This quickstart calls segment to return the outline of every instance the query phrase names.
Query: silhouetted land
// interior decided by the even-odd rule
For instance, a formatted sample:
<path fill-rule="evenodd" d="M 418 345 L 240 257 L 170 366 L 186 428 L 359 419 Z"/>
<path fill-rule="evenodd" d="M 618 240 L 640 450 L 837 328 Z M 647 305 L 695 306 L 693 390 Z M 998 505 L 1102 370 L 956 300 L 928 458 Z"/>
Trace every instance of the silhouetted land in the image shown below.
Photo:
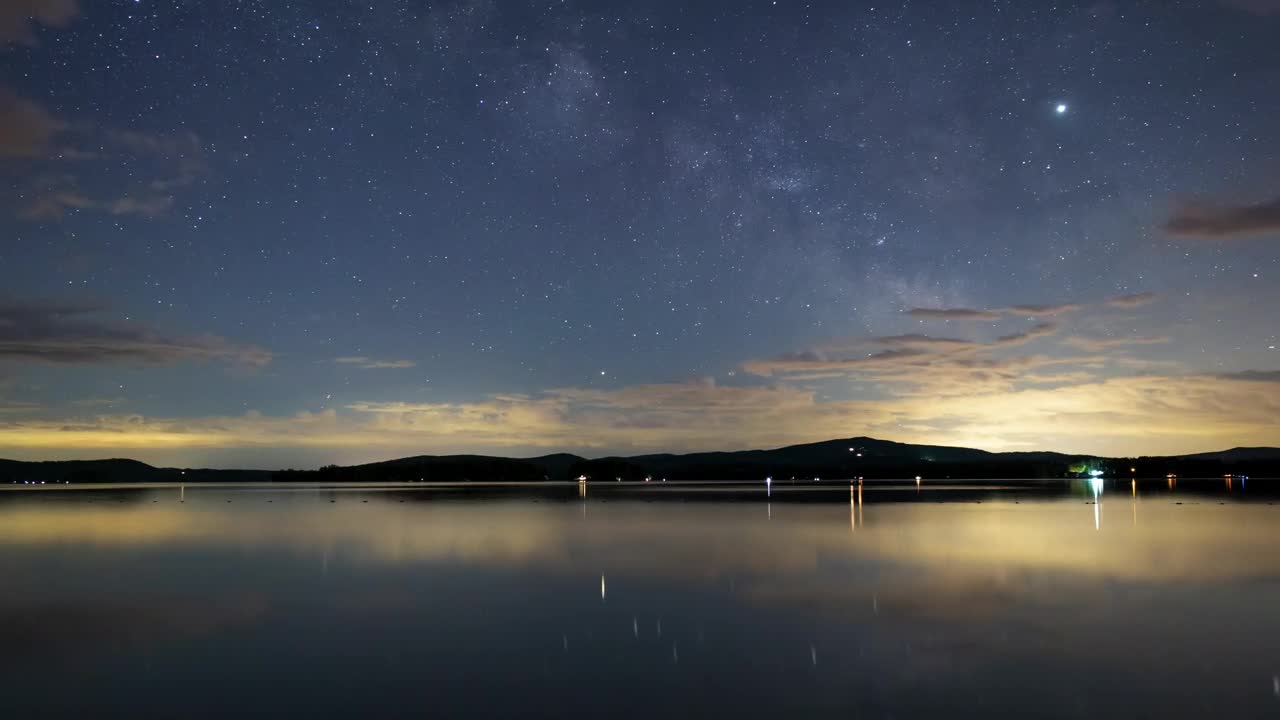
<path fill-rule="evenodd" d="M 1076 477 L 1095 469 L 1110 477 L 1220 477 L 1227 474 L 1280 478 L 1280 448 L 1239 448 L 1218 452 L 1156 457 L 1112 458 L 1044 452 L 993 453 L 969 448 L 906 444 L 862 437 L 762 450 L 681 454 L 658 454 L 588 459 L 566 453 L 523 459 L 471 455 L 419 456 L 353 466 L 328 466 L 315 470 L 226 470 L 159 468 L 128 459 L 34 462 L 0 460 L 0 483 L 264 482 L 524 482 L 569 481 L 584 476 L 592 480 L 759 480 L 769 475 L 778 480 L 824 478 L 910 479 L 920 475 L 929 479 L 1020 479 Z"/>

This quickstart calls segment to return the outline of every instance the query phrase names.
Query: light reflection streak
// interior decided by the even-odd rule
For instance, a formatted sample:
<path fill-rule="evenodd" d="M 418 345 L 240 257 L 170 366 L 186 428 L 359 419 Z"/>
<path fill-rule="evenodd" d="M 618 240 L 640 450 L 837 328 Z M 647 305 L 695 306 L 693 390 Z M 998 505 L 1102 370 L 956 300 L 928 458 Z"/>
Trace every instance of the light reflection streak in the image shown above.
<path fill-rule="evenodd" d="M 859 480 L 857 490 L 857 503 L 858 525 L 865 527 L 863 516 L 863 485 L 862 480 Z"/>
<path fill-rule="evenodd" d="M 1095 530 L 1100 530 L 1100 497 L 1103 487 L 1103 482 L 1100 477 L 1095 476 L 1090 480 L 1090 484 L 1093 494 L 1093 499 L 1095 522 Z"/>
<path fill-rule="evenodd" d="M 855 488 L 851 483 L 850 488 L 850 523 L 852 531 L 856 531 L 857 526 L 856 517 L 857 519 L 856 511 L 857 513 L 856 492 Z"/>

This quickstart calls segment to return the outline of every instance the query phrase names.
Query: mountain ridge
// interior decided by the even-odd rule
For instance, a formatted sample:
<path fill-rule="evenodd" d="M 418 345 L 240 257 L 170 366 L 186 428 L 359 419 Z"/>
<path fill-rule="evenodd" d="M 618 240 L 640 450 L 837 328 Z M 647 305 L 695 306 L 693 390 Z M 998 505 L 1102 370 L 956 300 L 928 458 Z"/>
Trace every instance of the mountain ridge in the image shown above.
<path fill-rule="evenodd" d="M 912 444 L 860 436 L 762 449 L 684 453 L 656 453 L 588 458 L 567 452 L 524 458 L 467 454 L 410 456 L 348 466 L 329 465 L 316 470 L 279 470 L 172 468 L 156 467 L 131 459 L 23 461 L 0 459 L 0 483 L 275 481 L 432 481 L 499 480 L 517 482 L 568 480 L 580 477 L 635 480 L 659 478 L 699 480 L 752 480 L 768 475 L 803 477 L 912 477 L 916 475 L 959 478 L 1068 477 L 1092 469 L 1111 474 L 1150 476 L 1169 474 L 1217 474 L 1228 471 L 1280 477 L 1280 447 L 1243 447 L 1184 455 L 1117 458 L 1046 451 L 995 452 L 957 446 Z"/>

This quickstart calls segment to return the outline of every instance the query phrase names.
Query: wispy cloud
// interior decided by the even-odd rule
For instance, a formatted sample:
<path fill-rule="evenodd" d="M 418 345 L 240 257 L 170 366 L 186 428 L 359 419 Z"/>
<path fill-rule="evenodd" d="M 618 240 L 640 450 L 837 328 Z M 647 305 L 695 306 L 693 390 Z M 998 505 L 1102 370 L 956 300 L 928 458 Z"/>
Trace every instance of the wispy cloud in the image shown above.
<path fill-rule="evenodd" d="M 209 173 L 202 143 L 193 133 L 154 134 L 116 128 L 99 128 L 85 122 L 69 122 L 32 100 L 21 97 L 7 87 L 0 86 L 0 158 L 23 159 L 33 178 L 18 189 L 16 213 L 27 220 L 55 220 L 70 211 L 96 211 L 118 216 L 156 217 L 167 213 L 174 203 L 173 192 L 194 185 Z M 0 0 L 0 50 L 15 43 L 35 44 L 31 23 L 62 28 L 80 13 L 76 0 Z M 78 169 L 87 164 L 101 164 L 96 169 L 126 168 L 111 178 L 118 191 L 114 194 L 88 192 L 79 181 Z"/>
<path fill-rule="evenodd" d="M 334 362 L 338 364 L 352 366 L 362 369 L 406 369 L 415 367 L 416 363 L 414 361 L 402 359 L 398 360 L 383 360 L 362 356 L 351 356 L 335 358 Z"/>
<path fill-rule="evenodd" d="M 1270 370 L 1266 371 L 1250 370 L 1244 371 L 1218 374 L 1216 377 L 1229 380 L 1237 380 L 1263 382 L 1280 383 L 1280 370 Z"/>
<path fill-rule="evenodd" d="M 175 203 L 174 193 L 200 181 L 209 171 L 202 144 L 198 136 L 188 132 L 166 135 L 150 134 L 124 130 L 110 130 L 100 133 L 83 131 L 95 140 L 98 149 L 85 153 L 66 146 L 57 152 L 58 159 L 78 163 L 112 162 L 134 168 L 134 176 L 122 183 L 118 194 L 94 196 L 83 190 L 77 174 L 71 171 L 43 173 L 31 182 L 25 193 L 26 198 L 18 213 L 22 218 L 33 220 L 57 219 L 69 211 L 96 211 L 118 216 L 158 217 L 167 214 Z"/>
<path fill-rule="evenodd" d="M 1149 304 L 1153 302 L 1157 299 L 1158 295 L 1152 291 L 1125 295 L 1113 297 L 1106 301 L 1106 304 L 1112 307 L 1125 308 L 1141 307 Z"/>
<path fill-rule="evenodd" d="M 1266 234 L 1280 234 L 1280 196 L 1266 201 L 1250 204 L 1227 206 L 1212 206 L 1200 204 L 1184 204 L 1178 207 L 1164 225 L 1166 231 L 1175 236 L 1227 239 Z"/>
<path fill-rule="evenodd" d="M 956 320 L 989 320 L 993 321 L 1001 319 L 1001 313 L 997 311 L 983 310 L 968 308 L 911 308 L 908 312 L 910 316 L 925 319 Z"/>
<path fill-rule="evenodd" d="M 1040 375 L 1046 371 L 1061 375 L 1060 366 L 1095 377 L 1097 369 L 1107 358 L 1088 356 L 1062 357 L 1044 354 L 1010 355 L 1022 346 L 1058 333 L 1054 323 L 1040 323 L 1025 330 L 1000 336 L 988 341 L 964 341 L 948 338 L 936 343 L 929 337 L 924 343 L 916 336 L 896 336 L 868 339 L 866 348 L 860 351 L 855 345 L 837 350 L 817 349 L 744 363 L 742 368 L 749 374 L 790 382 L 822 378 L 872 384 L 882 392 L 899 397 L 928 395 L 936 397 L 969 395 L 985 392 L 1006 392 L 1041 381 Z M 887 350 L 874 348 L 887 340 L 894 346 Z"/>
<path fill-rule="evenodd" d="M 1280 14 L 1280 0 L 1222 0 L 1223 5 L 1256 15 L 1263 16 Z"/>
<path fill-rule="evenodd" d="M 880 344 L 925 347 L 968 348 L 977 345 L 972 341 L 956 338 L 931 336 L 922 334 L 905 334 L 901 335 L 883 336 L 871 338 L 871 341 Z"/>
<path fill-rule="evenodd" d="M 1148 304 L 1156 299 L 1157 294 L 1149 292 L 1138 293 L 1113 297 L 1099 303 L 1075 303 L 1021 304 L 991 309 L 978 309 L 961 307 L 953 308 L 912 308 L 907 312 L 910 316 L 922 319 L 998 321 L 1007 316 L 1030 317 L 1053 317 L 1082 311 L 1094 306 L 1125 307 L 1136 307 Z"/>
<path fill-rule="evenodd" d="M 1053 316 L 1075 312 L 1083 309 L 1083 305 L 1071 303 L 1061 304 L 1037 304 L 1015 305 L 1005 309 L 1004 312 L 1015 315 L 1039 317 L 1044 316 Z"/>
<path fill-rule="evenodd" d="M 251 367 L 265 366 L 272 358 L 271 353 L 259 347 L 237 344 L 213 335 L 169 336 L 142 324 L 114 322 L 100 318 L 104 307 L 90 303 L 62 302 L 8 302 L 0 302 L 0 361 L 88 364 L 118 362 L 167 363 L 195 360 L 216 360 L 233 362 Z"/>
<path fill-rule="evenodd" d="M 21 97 L 0 85 L 0 157 L 32 158 L 46 155 L 50 150 L 54 137 L 66 127 L 66 123 L 57 118 L 37 103 Z"/>
<path fill-rule="evenodd" d="M 152 194 L 141 196 L 122 196 L 112 200 L 95 200 L 83 194 L 78 189 L 66 189 L 39 195 L 19 213 L 22 218 L 35 220 L 60 218 L 69 210 L 89 210 L 102 211 L 117 216 L 127 216 L 158 217 L 167 213 L 173 204 L 173 198 L 169 196 Z"/>
<path fill-rule="evenodd" d="M 44 156 L 48 151 L 55 136 L 66 128 L 67 124 L 34 101 L 20 97 L 7 87 L 0 86 L 0 157 L 34 158 Z M 0 5 L 0 51 L 14 44 L 35 45 L 35 36 L 31 27 L 32 23 L 55 27 L 63 27 L 72 21 L 79 13 L 78 3 L 74 0 L 1 0 Z"/>
<path fill-rule="evenodd" d="M 31 27 L 32 23 L 53 27 L 65 27 L 80 14 L 77 0 L 3 0 L 0 4 L 0 46 L 14 43 L 32 45 L 36 44 L 36 37 Z"/>
<path fill-rule="evenodd" d="M 1027 330 L 1001 336 L 995 340 L 994 345 L 1001 346 L 1007 346 L 1020 345 L 1035 339 L 1052 336 L 1057 332 L 1057 326 L 1053 323 L 1040 323 L 1035 325 Z"/>
<path fill-rule="evenodd" d="M 1131 336 L 1097 337 L 1073 336 L 1064 338 L 1062 342 L 1066 345 L 1076 348 L 1093 352 L 1099 352 L 1109 349 L 1135 346 L 1167 344 L 1172 339 L 1166 336 Z"/>

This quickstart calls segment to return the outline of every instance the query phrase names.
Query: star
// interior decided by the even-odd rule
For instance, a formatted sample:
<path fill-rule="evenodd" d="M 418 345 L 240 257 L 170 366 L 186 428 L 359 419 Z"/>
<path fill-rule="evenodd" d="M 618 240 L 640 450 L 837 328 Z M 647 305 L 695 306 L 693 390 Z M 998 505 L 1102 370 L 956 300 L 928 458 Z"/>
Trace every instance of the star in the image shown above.
<path fill-rule="evenodd" d="M 1058 103 L 1055 108 L 1055 112 L 1059 115 L 1065 114 L 1068 109 L 1068 105 L 1064 103 Z"/>

